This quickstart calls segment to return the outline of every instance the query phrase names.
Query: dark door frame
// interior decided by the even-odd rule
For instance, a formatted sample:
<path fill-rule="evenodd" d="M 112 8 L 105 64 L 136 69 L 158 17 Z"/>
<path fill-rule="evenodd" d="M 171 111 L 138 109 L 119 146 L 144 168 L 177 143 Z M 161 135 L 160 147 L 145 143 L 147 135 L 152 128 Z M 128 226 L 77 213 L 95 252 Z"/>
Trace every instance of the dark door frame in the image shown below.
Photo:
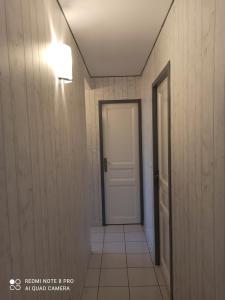
<path fill-rule="evenodd" d="M 160 266 L 160 224 L 159 193 L 159 178 L 158 155 L 158 118 L 157 111 L 158 113 L 157 104 L 157 91 L 158 87 L 164 79 L 168 78 L 168 175 L 169 197 L 169 227 L 170 249 L 170 281 L 171 299 L 173 299 L 173 263 L 172 240 L 172 202 L 171 179 L 171 99 L 170 76 L 170 61 L 167 64 L 155 80 L 152 85 L 152 113 L 153 135 L 153 161 L 154 183 L 154 212 L 155 246 L 155 264 Z"/>
<path fill-rule="evenodd" d="M 104 151 L 103 134 L 103 130 L 102 113 L 103 105 L 108 104 L 112 104 L 133 103 L 137 103 L 138 105 L 138 120 L 139 142 L 139 163 L 140 185 L 140 202 L 141 222 L 142 226 L 144 223 L 144 211 L 143 190 L 143 169 L 142 148 L 142 120 L 141 103 L 141 99 L 134 99 L 130 100 L 128 99 L 126 100 L 99 100 L 98 107 L 99 105 L 99 122 L 100 144 L 100 157 L 101 179 L 101 185 L 102 207 L 102 223 L 104 227 L 106 225 L 105 206 L 105 193 L 104 172 Z"/>

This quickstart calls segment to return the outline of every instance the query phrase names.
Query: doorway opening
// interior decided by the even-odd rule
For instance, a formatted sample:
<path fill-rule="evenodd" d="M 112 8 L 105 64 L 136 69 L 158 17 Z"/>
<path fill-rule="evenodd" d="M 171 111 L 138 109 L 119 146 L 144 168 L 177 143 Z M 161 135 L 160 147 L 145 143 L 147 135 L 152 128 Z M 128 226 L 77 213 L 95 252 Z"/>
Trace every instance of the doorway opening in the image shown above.
<path fill-rule="evenodd" d="M 103 225 L 134 224 L 144 224 L 143 199 L 143 182 L 142 159 L 142 133 L 141 110 L 141 99 L 133 100 L 103 100 L 99 101 L 99 120 L 100 142 L 101 185 L 102 203 L 102 221 Z"/>
<path fill-rule="evenodd" d="M 155 264 L 160 266 L 160 268 L 165 280 L 172 299 L 173 299 L 173 287 L 172 240 L 172 208 L 171 185 L 171 111 L 170 78 L 170 61 L 168 63 L 153 83 L 152 88 L 152 111 L 153 133 L 153 161 L 154 183 L 154 207 L 155 239 Z"/>

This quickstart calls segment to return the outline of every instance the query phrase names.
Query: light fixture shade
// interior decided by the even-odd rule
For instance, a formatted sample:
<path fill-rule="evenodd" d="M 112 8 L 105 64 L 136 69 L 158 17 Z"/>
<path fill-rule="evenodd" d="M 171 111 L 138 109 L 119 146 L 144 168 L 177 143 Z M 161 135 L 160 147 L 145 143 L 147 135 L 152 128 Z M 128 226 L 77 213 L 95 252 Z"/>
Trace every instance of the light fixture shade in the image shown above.
<path fill-rule="evenodd" d="M 61 43 L 57 44 L 55 64 L 55 68 L 56 74 L 58 78 L 63 80 L 72 81 L 73 77 L 72 72 L 72 54 L 71 47 L 65 44 Z"/>

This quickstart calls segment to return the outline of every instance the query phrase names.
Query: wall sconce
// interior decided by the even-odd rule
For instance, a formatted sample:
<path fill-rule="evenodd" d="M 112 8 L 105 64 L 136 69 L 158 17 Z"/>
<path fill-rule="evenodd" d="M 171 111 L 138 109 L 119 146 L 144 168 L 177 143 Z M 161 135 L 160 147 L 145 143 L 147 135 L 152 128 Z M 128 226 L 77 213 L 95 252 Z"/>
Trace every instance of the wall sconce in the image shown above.
<path fill-rule="evenodd" d="M 72 56 L 71 47 L 65 44 L 61 43 L 57 45 L 57 57 L 56 70 L 56 74 L 59 79 L 68 81 L 72 81 Z"/>
<path fill-rule="evenodd" d="M 66 81 L 72 81 L 73 77 L 72 72 L 72 54 L 71 47 L 63 43 L 54 43 L 50 46 L 48 54 L 48 60 L 52 66 L 56 75 L 58 79 Z"/>

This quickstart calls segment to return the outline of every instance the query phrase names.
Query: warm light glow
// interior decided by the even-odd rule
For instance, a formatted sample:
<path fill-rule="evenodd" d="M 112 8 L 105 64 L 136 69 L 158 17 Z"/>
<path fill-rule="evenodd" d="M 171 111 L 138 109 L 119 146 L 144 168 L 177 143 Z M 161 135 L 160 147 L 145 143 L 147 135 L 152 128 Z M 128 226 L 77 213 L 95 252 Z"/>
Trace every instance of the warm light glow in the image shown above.
<path fill-rule="evenodd" d="M 49 49 L 48 54 L 48 60 L 54 70 L 55 73 L 58 78 L 64 80 L 68 81 L 72 81 L 72 54 L 70 46 L 67 45 L 62 43 L 52 43 Z"/>

